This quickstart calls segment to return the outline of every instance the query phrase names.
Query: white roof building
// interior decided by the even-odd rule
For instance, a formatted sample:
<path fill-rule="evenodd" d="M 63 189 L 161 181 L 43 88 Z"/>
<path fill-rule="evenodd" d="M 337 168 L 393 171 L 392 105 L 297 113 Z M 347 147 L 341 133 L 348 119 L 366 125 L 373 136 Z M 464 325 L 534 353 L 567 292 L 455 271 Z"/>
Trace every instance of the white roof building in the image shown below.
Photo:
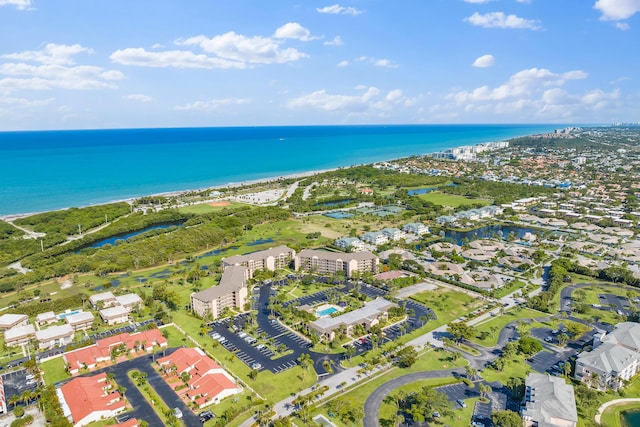
<path fill-rule="evenodd" d="M 530 373 L 525 380 L 525 396 L 522 405 L 521 413 L 526 426 L 549 427 L 576 427 L 578 418 L 573 386 L 566 384 L 565 379 L 561 377 L 556 377 L 545 374 L 535 373 Z"/>
<path fill-rule="evenodd" d="M 28 316 L 24 314 L 4 314 L 0 316 L 0 329 L 5 330 L 13 328 L 19 326 L 25 326 L 28 322 Z"/>

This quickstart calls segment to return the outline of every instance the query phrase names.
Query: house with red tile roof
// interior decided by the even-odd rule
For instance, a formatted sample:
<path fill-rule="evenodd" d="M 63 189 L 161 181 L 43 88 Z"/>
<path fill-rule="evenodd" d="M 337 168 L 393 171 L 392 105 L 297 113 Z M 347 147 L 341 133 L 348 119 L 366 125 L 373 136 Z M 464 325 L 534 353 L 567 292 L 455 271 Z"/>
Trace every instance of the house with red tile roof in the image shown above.
<path fill-rule="evenodd" d="M 71 376 L 79 373 L 81 369 L 87 369 L 91 370 L 96 368 L 98 364 L 110 362 L 113 349 L 119 347 L 129 353 L 144 352 L 153 352 L 154 346 L 163 347 L 167 347 L 167 341 L 158 329 L 153 329 L 132 334 L 128 333 L 124 333 L 99 340 L 93 345 L 65 353 L 63 356 Z"/>
<path fill-rule="evenodd" d="M 218 403 L 226 397 L 242 392 L 242 388 L 237 384 L 229 374 L 199 348 L 180 348 L 170 355 L 157 360 L 165 373 L 164 378 L 170 386 L 175 389 L 184 384 L 184 378 L 189 378 L 186 382 L 188 387 L 176 391 L 177 394 L 186 400 L 194 402 L 201 408 L 214 403 Z"/>
<path fill-rule="evenodd" d="M 117 383 L 108 381 L 106 372 L 89 377 L 81 377 L 75 378 L 57 389 L 57 394 L 65 416 L 77 427 L 83 426 L 98 420 L 112 417 L 125 410 L 126 405 L 126 401 L 117 390 Z"/>

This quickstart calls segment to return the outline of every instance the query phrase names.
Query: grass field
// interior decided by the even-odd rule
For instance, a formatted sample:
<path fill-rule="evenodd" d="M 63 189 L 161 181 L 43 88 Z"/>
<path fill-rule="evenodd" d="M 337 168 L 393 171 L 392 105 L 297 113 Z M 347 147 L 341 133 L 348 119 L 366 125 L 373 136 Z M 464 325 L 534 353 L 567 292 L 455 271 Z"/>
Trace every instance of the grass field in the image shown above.
<path fill-rule="evenodd" d="M 436 378 L 420 380 L 400 387 L 394 390 L 392 393 L 404 392 L 408 394 L 424 387 L 435 387 L 457 383 L 461 381 L 452 377 L 447 377 L 445 378 Z M 396 412 L 396 406 L 390 403 L 383 402 L 378 413 L 378 418 L 390 420 Z"/>
<path fill-rule="evenodd" d="M 40 365 L 42 371 L 44 372 L 43 377 L 44 380 L 47 385 L 53 385 L 60 381 L 67 379 L 71 377 L 67 371 L 65 365 L 64 359 L 62 357 L 59 357 L 43 362 Z"/>
<path fill-rule="evenodd" d="M 436 291 L 421 292 L 412 296 L 410 298 L 433 309 L 437 316 L 436 320 L 428 323 L 434 328 L 450 323 L 453 320 L 469 313 L 482 304 L 482 302 L 475 299 L 471 296 L 462 292 L 458 292 L 445 288 L 438 288 Z"/>
<path fill-rule="evenodd" d="M 505 386 L 510 378 L 520 378 L 524 381 L 526 377 L 532 370 L 530 366 L 525 361 L 524 357 L 522 355 L 518 355 L 506 362 L 502 373 L 491 368 L 487 368 L 482 371 L 482 376 L 487 382 L 500 381 Z"/>
<path fill-rule="evenodd" d="M 636 402 L 634 403 L 622 403 L 611 406 L 606 409 L 603 413 L 601 417 L 601 425 L 609 427 L 627 427 L 627 424 L 623 424 L 622 419 L 624 412 L 636 412 L 640 411 L 640 402 Z"/>
<path fill-rule="evenodd" d="M 534 310 L 523 308 L 517 308 L 507 312 L 502 315 L 490 318 L 491 319 L 474 326 L 474 328 L 477 332 L 477 334 L 472 340 L 477 343 L 487 347 L 496 346 L 500 331 L 509 323 L 521 319 L 533 319 L 548 316 L 548 314 Z"/>
<path fill-rule="evenodd" d="M 454 207 L 454 208 L 467 205 L 476 204 L 481 204 L 485 206 L 490 204 L 493 202 L 491 200 L 478 198 L 474 199 L 463 196 L 448 194 L 437 191 L 433 191 L 426 194 L 422 194 L 418 196 L 423 200 L 428 201 L 437 205 Z"/>

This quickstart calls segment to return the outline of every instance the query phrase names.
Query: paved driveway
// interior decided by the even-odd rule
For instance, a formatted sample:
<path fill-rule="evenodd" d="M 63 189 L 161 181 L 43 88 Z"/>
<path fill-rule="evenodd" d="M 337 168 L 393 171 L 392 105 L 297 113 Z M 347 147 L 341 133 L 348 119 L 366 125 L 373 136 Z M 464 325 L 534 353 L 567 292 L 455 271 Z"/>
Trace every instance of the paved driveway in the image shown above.
<path fill-rule="evenodd" d="M 127 373 L 133 369 L 148 373 L 148 382 L 169 408 L 173 408 L 177 407 L 182 411 L 185 424 L 189 427 L 200 427 L 202 424 L 197 416 L 191 410 L 162 379 L 153 368 L 151 364 L 155 358 L 149 355 L 145 355 L 134 359 L 122 362 L 116 365 L 103 368 L 81 376 L 92 376 L 102 372 L 113 373 L 117 384 L 126 387 L 125 396 L 129 401 L 134 409 L 128 413 L 140 420 L 147 421 L 149 426 L 162 426 L 163 424 L 161 420 L 152 407 L 129 378 Z M 170 354 L 176 349 L 170 349 L 163 352 L 157 353 L 156 357 Z"/>

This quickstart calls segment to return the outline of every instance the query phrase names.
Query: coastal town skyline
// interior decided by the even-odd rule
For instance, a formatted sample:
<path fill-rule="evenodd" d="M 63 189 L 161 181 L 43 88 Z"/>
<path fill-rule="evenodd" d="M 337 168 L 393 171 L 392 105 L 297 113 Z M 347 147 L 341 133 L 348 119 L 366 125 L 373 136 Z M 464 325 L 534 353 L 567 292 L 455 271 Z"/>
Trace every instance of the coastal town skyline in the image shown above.
<path fill-rule="evenodd" d="M 415 123 L 557 123 L 602 124 L 638 121 L 638 84 L 634 77 L 639 61 L 631 52 L 637 30 L 640 1 L 596 0 L 574 4 L 570 2 L 462 0 L 426 3 L 414 1 L 401 5 L 361 0 L 346 2 L 279 2 L 266 7 L 254 1 L 230 2 L 191 2 L 188 7 L 170 2 L 49 3 L 38 0 L 0 0 L 0 37 L 7 41 L 0 50 L 0 131 L 92 128 Z"/>

